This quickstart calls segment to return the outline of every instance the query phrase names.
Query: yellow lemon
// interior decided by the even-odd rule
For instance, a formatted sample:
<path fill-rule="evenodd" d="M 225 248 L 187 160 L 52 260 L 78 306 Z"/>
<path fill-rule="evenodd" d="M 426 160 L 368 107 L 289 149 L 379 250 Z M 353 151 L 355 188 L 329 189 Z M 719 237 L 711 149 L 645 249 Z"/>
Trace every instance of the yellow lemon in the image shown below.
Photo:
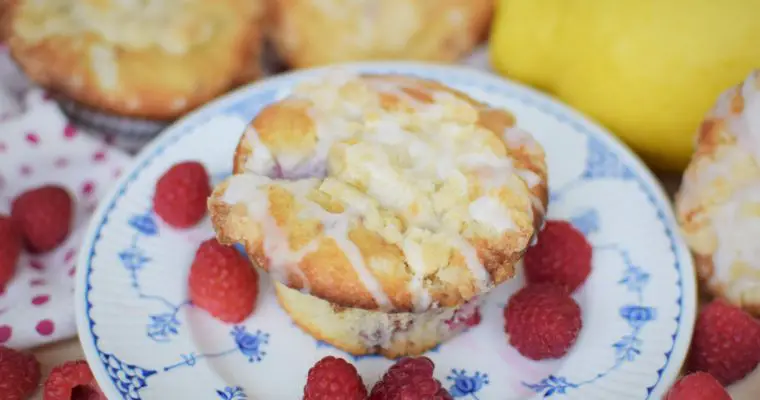
<path fill-rule="evenodd" d="M 692 152 L 694 135 L 701 120 L 722 91 L 741 81 L 755 68 L 760 68 L 760 0 L 499 0 L 489 48 L 492 63 L 498 72 L 551 93 L 605 125 L 618 135 L 655 168 L 674 171 L 684 168 Z"/>

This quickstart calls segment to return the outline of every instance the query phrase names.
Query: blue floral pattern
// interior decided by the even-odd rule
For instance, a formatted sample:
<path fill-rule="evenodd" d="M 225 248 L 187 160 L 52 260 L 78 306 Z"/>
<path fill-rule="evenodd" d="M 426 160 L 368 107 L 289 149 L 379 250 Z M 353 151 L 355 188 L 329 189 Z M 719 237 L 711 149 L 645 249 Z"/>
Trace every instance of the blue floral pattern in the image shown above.
<path fill-rule="evenodd" d="M 174 363 L 163 368 L 164 371 L 169 371 L 181 367 L 194 367 L 201 359 L 211 359 L 225 356 L 236 352 L 241 354 L 246 358 L 249 363 L 256 363 L 261 361 L 266 354 L 265 347 L 269 342 L 269 334 L 258 331 L 251 333 L 247 332 L 243 326 L 235 326 L 230 334 L 234 339 L 234 346 L 217 352 L 202 354 L 189 353 L 180 355 L 181 361 Z"/>
<path fill-rule="evenodd" d="M 122 271 L 129 277 L 129 288 L 137 299 L 145 302 L 149 315 L 145 315 L 145 346 L 189 346 L 184 327 L 191 304 L 183 298 L 145 290 L 140 277 L 153 267 L 155 257 L 143 243 L 161 236 L 161 228 L 151 210 L 117 218 L 114 210 L 122 208 L 130 186 L 168 149 L 218 114 L 249 117 L 255 114 L 282 90 L 273 84 L 267 89 L 258 89 L 218 102 L 209 109 L 187 118 L 164 136 L 123 180 L 117 193 L 100 216 L 100 224 L 84 243 L 89 252 L 81 263 L 85 269 L 84 293 L 85 299 L 84 317 L 88 324 L 81 339 L 85 344 L 89 340 L 100 359 L 101 369 L 90 359 L 94 368 L 106 374 L 114 386 L 104 388 L 109 393 L 117 393 L 124 399 L 141 400 L 140 392 L 152 382 L 180 368 L 185 372 L 201 370 L 193 367 L 203 360 L 228 356 L 252 365 L 267 363 L 269 347 L 269 334 L 241 326 L 229 327 L 230 344 L 222 341 L 220 350 L 207 352 L 184 351 L 155 365 L 136 365 L 126 362 L 132 355 L 127 351 L 115 351 L 113 338 L 103 342 L 97 334 L 97 314 L 92 312 L 93 268 L 106 269 L 106 264 L 93 262 L 96 250 L 105 254 L 112 250 L 103 247 L 102 235 L 107 224 L 126 226 L 134 232 L 132 242 L 113 254 Z M 678 244 L 670 227 L 672 223 L 666 213 L 667 205 L 647 176 L 641 175 L 636 164 L 622 152 L 612 149 L 576 117 L 539 96 L 518 90 L 497 81 L 483 78 L 471 79 L 459 72 L 437 71 L 435 66 L 423 71 L 417 67 L 400 67 L 396 72 L 457 81 L 490 93 L 516 101 L 552 116 L 561 124 L 568 125 L 587 139 L 585 169 L 577 178 L 559 187 L 552 187 L 550 200 L 560 202 L 568 194 L 594 180 L 617 180 L 633 186 L 646 195 L 669 241 L 674 260 L 670 266 L 681 276 L 683 259 L 677 251 Z M 625 321 L 627 331 L 609 345 L 614 360 L 606 369 L 584 379 L 564 374 L 556 374 L 531 382 L 523 382 L 523 386 L 545 397 L 552 397 L 582 389 L 603 378 L 626 363 L 635 362 L 648 348 L 640 333 L 661 317 L 656 307 L 646 302 L 648 285 L 654 278 L 648 266 L 639 264 L 625 248 L 613 243 L 594 243 L 594 252 L 611 252 L 623 261 L 624 268 L 616 282 L 631 298 L 618 308 L 617 317 Z M 498 384 L 491 381 L 487 373 L 462 365 L 470 369 L 453 369 L 446 379 L 452 396 L 459 398 L 498 398 Z M 670 365 L 672 351 L 682 336 L 683 284 L 679 277 L 677 284 L 678 296 L 675 330 L 671 332 L 672 344 L 664 353 L 664 364 L 657 369 L 657 379 L 647 388 L 648 398 L 659 385 L 664 373 L 678 367 Z M 603 237 L 604 221 L 592 205 L 569 213 L 571 222 L 583 233 L 593 239 Z M 238 400 L 254 394 L 240 381 L 233 381 L 231 386 L 221 382 L 207 388 L 207 396 L 227 400 Z M 280 81 L 289 84 L 300 78 L 294 75 Z M 379 67 L 378 72 L 394 72 L 387 67 Z"/>
<path fill-rule="evenodd" d="M 241 387 L 236 386 L 234 387 L 226 387 L 222 390 L 217 390 L 216 392 L 220 400 L 244 400 L 248 398 Z"/>
<path fill-rule="evenodd" d="M 642 341 L 639 334 L 645 325 L 656 318 L 656 309 L 644 304 L 644 292 L 649 276 L 644 268 L 634 263 L 628 251 L 614 244 L 593 245 L 594 252 L 610 251 L 617 254 L 625 266 L 618 284 L 623 286 L 633 295 L 634 303 L 623 305 L 619 311 L 619 316 L 626 321 L 631 330 L 611 345 L 615 356 L 609 368 L 586 380 L 574 382 L 565 377 L 550 375 L 538 382 L 523 382 L 526 387 L 546 397 L 561 395 L 604 378 L 627 362 L 633 362 L 641 353 Z M 586 169 L 578 181 L 586 181 L 596 179 L 613 179 L 626 180 L 635 178 L 629 169 L 622 165 L 616 156 L 611 155 L 609 161 L 597 154 L 606 154 L 596 147 L 600 146 L 597 140 L 589 138 L 590 149 Z M 602 223 L 597 211 L 593 209 L 586 209 L 570 218 L 570 222 L 587 237 L 600 230 Z M 561 202 L 564 192 L 555 192 L 552 201 Z M 579 186 L 571 183 L 565 187 L 570 188 Z"/>
<path fill-rule="evenodd" d="M 489 382 L 488 374 L 482 374 L 476 371 L 475 373 L 471 375 L 467 374 L 466 370 L 460 370 L 452 369 L 450 374 L 446 379 L 452 383 L 448 390 L 451 395 L 456 398 L 466 398 L 468 397 L 474 400 L 479 400 L 477 393 L 481 391 Z"/>
<path fill-rule="evenodd" d="M 153 237 L 159 234 L 159 227 L 151 210 L 144 213 L 132 216 L 127 223 L 135 230 L 130 246 L 117 254 L 123 266 L 130 273 L 131 286 L 139 298 L 160 303 L 166 311 L 159 314 L 149 315 L 146 330 L 147 337 L 156 342 L 167 342 L 179 333 L 180 321 L 178 315 L 183 307 L 190 305 L 189 301 L 173 302 L 163 296 L 145 293 L 140 285 L 139 272 L 152 261 L 139 245 L 140 239 Z"/>

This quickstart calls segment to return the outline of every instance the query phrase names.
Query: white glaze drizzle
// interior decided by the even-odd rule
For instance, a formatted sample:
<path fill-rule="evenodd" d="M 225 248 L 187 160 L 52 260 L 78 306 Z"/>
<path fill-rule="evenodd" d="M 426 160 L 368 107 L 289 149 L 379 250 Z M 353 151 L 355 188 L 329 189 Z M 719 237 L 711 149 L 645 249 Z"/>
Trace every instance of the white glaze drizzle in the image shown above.
<path fill-rule="evenodd" d="M 418 135 L 447 135 L 448 130 L 454 132 L 461 127 L 445 121 L 447 102 L 456 101 L 452 95 L 433 92 L 435 103 L 423 104 L 404 91 L 404 85 L 372 79 L 362 80 L 375 92 L 392 94 L 414 108 L 414 115 L 428 122 L 413 134 L 404 127 L 410 122 L 403 113 L 394 113 L 392 118 L 384 117 L 383 111 L 375 109 L 382 117 L 374 121 L 366 120 L 361 107 L 341 99 L 337 89 L 353 79 L 341 74 L 330 78 L 332 86 L 307 86 L 305 90 L 295 91 L 292 97 L 309 100 L 313 105 L 307 113 L 316 124 L 317 145 L 302 172 L 292 170 L 298 163 L 289 163 L 283 177 L 292 181 L 277 179 L 276 184 L 290 191 L 297 203 L 303 207 L 298 217 L 315 219 L 321 222 L 324 234 L 333 239 L 352 265 L 359 279 L 381 310 L 389 311 L 394 307 L 384 290 L 367 266 L 358 246 L 348 238 L 351 221 L 358 221 L 365 213 L 361 204 L 352 204 L 340 213 L 330 213 L 308 198 L 307 194 L 321 183 L 319 179 L 303 179 L 307 175 L 328 176 L 325 168 L 330 150 L 344 139 L 354 138 L 377 145 L 405 146 L 416 164 L 403 172 L 423 178 L 432 171 L 430 178 L 445 180 L 459 173 L 460 167 L 485 172 L 479 175 L 489 188 L 507 185 L 512 186 L 521 181 L 531 189 L 541 181 L 533 171 L 515 168 L 511 159 L 497 156 L 486 149 L 473 147 L 469 150 L 457 148 L 453 141 L 440 138 L 425 140 Z M 286 235 L 269 214 L 265 185 L 273 183 L 267 176 L 273 174 L 273 168 L 282 168 L 280 160 L 275 158 L 261 141 L 255 129 L 248 128 L 246 137 L 254 151 L 246 164 L 247 173 L 231 178 L 224 200 L 229 203 L 246 202 L 252 217 L 261 222 L 263 240 L 273 277 L 286 284 L 287 272 L 299 273 L 306 287 L 306 278 L 297 266 L 305 255 L 317 249 L 319 237 L 297 251 L 291 249 Z M 404 179 L 392 179 L 391 169 L 382 170 L 389 161 L 383 153 L 363 163 L 378 168 L 366 192 L 386 209 L 397 211 L 409 206 L 418 195 L 400 196 L 403 191 L 398 191 L 389 197 L 386 188 L 401 188 L 414 191 L 415 186 L 403 187 Z M 480 260 L 475 248 L 457 232 L 440 225 L 440 221 L 424 219 L 424 206 L 422 219 L 413 221 L 418 227 L 444 232 L 454 250 L 460 253 L 478 288 L 482 291 L 491 285 L 490 275 Z M 425 259 L 421 245 L 406 239 L 399 245 L 412 272 L 409 288 L 416 312 L 431 308 L 431 295 L 425 287 Z M 471 202 L 470 213 L 475 221 L 495 227 L 500 233 L 516 228 L 507 208 L 497 209 L 498 201 L 487 194 Z M 488 218 L 474 208 L 485 205 L 492 215 Z M 532 195 L 531 203 L 542 208 L 541 200 Z M 237 186 L 253 186 L 244 191 L 237 190 Z M 425 179 L 417 179 L 415 184 L 424 185 Z M 315 166 L 321 166 L 322 170 L 315 172 Z M 245 176 L 259 176 L 252 180 Z"/>
<path fill-rule="evenodd" d="M 699 163 L 690 166 L 680 189 L 679 202 L 680 214 L 690 212 L 697 207 L 704 207 L 704 196 L 714 196 L 722 201 L 716 205 L 714 200 L 706 209 L 715 234 L 716 243 L 712 256 L 714 267 L 710 283 L 723 286 L 725 295 L 732 300 L 750 304 L 760 304 L 760 248 L 757 244 L 757 237 L 760 232 L 760 217 L 756 214 L 760 204 L 760 184 L 756 176 L 748 183 L 745 169 L 738 174 L 736 168 L 750 156 L 760 166 L 760 71 L 754 71 L 742 84 L 723 92 L 707 118 L 721 120 L 726 124 L 719 134 L 725 138 L 735 137 L 737 143 L 730 145 L 720 144 L 719 150 L 710 156 L 712 160 L 697 159 Z M 737 95 L 743 106 L 740 112 L 734 108 Z"/>

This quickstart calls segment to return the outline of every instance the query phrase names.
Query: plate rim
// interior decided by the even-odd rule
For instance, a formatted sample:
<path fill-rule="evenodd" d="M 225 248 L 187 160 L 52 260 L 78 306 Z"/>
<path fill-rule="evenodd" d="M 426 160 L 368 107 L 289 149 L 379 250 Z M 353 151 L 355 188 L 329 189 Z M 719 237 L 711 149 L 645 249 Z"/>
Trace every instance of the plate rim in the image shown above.
<path fill-rule="evenodd" d="M 124 172 L 114 183 L 100 201 L 88 224 L 78 252 L 74 300 L 75 304 L 75 319 L 79 342 L 95 377 L 108 398 L 122 398 L 115 389 L 107 372 L 100 364 L 100 356 L 88 311 L 91 306 L 87 295 L 92 288 L 90 278 L 95 245 L 109 213 L 116 205 L 117 200 L 128 190 L 128 186 L 153 157 L 161 153 L 182 130 L 183 126 L 212 113 L 225 104 L 289 81 L 298 80 L 330 71 L 339 70 L 357 71 L 386 70 L 390 73 L 433 73 L 441 75 L 467 76 L 486 85 L 505 85 L 524 97 L 533 98 L 537 104 L 550 105 L 557 113 L 554 117 L 562 115 L 610 148 L 613 152 L 630 158 L 626 165 L 634 170 L 641 183 L 649 189 L 648 197 L 661 215 L 666 234 L 671 240 L 671 247 L 679 273 L 681 311 L 671 347 L 656 381 L 652 384 L 647 398 L 660 398 L 681 372 L 690 344 L 697 312 L 697 280 L 690 251 L 681 235 L 671 202 L 662 184 L 639 156 L 609 130 L 588 116 L 550 95 L 505 77 L 466 66 L 407 61 L 382 61 L 378 62 L 353 62 L 286 72 L 244 85 L 190 112 L 167 127 L 138 152 Z"/>

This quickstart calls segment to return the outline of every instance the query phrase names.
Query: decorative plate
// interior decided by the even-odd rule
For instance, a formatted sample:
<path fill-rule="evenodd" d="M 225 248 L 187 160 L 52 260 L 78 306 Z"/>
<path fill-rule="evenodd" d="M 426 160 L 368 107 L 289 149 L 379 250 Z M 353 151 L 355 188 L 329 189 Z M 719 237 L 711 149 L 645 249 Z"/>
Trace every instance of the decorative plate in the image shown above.
<path fill-rule="evenodd" d="M 576 297 L 582 308 L 584 327 L 571 352 L 563 359 L 549 362 L 527 361 L 509 346 L 504 334 L 502 308 L 510 294 L 522 285 L 520 277 L 492 292 L 483 308 L 481 324 L 427 354 L 436 364 L 436 375 L 455 398 L 470 399 L 590 398 L 659 399 L 679 372 L 688 347 L 695 315 L 695 280 L 689 254 L 677 234 L 676 223 L 663 190 L 643 164 L 607 132 L 575 112 L 544 95 L 496 77 L 465 68 L 402 63 L 372 63 L 347 66 L 363 72 L 408 74 L 441 81 L 487 103 L 507 107 L 517 115 L 519 125 L 536 135 L 547 151 L 551 183 L 550 217 L 571 220 L 594 245 L 593 273 Z M 213 234 L 208 220 L 191 230 L 175 230 L 163 224 L 150 210 L 155 180 L 172 164 L 187 159 L 202 160 L 217 181 L 230 173 L 233 150 L 246 124 L 263 106 L 285 96 L 294 83 L 325 71 L 312 70 L 283 75 L 249 86 L 212 103 L 170 127 L 140 155 L 95 213 L 78 259 L 76 304 L 79 335 L 89 362 L 103 390 L 112 399 L 222 399 L 300 399 L 307 371 L 319 359 L 331 353 L 353 361 L 368 385 L 373 385 L 392 362 L 379 357 L 353 357 L 319 342 L 295 327 L 278 305 L 268 279 L 262 279 L 256 313 L 241 325 L 221 324 L 188 303 L 186 284 L 189 267 L 197 245 Z"/>

